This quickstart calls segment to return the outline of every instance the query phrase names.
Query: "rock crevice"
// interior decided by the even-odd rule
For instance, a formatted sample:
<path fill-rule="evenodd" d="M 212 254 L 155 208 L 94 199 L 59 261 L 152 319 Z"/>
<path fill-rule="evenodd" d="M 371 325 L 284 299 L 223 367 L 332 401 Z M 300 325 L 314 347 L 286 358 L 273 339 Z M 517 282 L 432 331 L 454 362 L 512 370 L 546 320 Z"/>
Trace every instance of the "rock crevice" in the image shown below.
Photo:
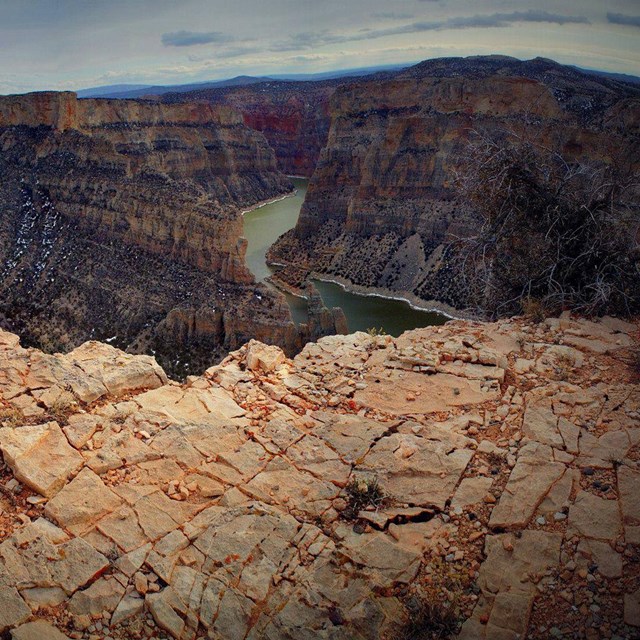
<path fill-rule="evenodd" d="M 637 375 L 627 364 L 640 326 L 607 318 L 595 323 L 566 317 L 534 325 L 518 318 L 493 324 L 462 322 L 408 332 L 397 338 L 364 334 L 324 337 L 290 360 L 279 348 L 252 341 L 200 376 L 179 384 L 168 379 L 153 358 L 125 354 L 110 346 L 92 341 L 65 355 L 50 356 L 21 346 L 15 335 L 0 331 L 0 484 L 0 630 L 19 638 L 38 631 L 52 637 L 88 638 L 97 631 L 115 639 L 133 638 L 391 638 L 411 615 L 416 599 L 440 607 L 453 600 L 454 632 L 461 638 L 595 637 L 605 627 L 622 639 L 636 637 L 639 582 L 633 569 L 640 542 L 639 482 L 640 408 Z"/>

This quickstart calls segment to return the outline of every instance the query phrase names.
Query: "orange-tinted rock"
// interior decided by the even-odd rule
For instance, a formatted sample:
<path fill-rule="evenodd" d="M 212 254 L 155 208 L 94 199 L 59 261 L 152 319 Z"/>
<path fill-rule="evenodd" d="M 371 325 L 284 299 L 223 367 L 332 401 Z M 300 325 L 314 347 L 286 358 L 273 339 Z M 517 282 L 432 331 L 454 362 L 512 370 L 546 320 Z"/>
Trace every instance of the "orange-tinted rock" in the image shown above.
<path fill-rule="evenodd" d="M 338 79 L 316 82 L 298 81 L 270 81 L 251 85 L 198 90 L 185 93 L 170 94 L 162 97 L 163 101 L 175 103 L 197 101 L 217 105 L 230 105 L 241 114 L 245 125 L 262 133 L 275 153 L 280 169 L 288 175 L 312 176 L 322 149 L 326 144 L 330 121 L 329 101 L 335 90 L 344 80 Z"/>

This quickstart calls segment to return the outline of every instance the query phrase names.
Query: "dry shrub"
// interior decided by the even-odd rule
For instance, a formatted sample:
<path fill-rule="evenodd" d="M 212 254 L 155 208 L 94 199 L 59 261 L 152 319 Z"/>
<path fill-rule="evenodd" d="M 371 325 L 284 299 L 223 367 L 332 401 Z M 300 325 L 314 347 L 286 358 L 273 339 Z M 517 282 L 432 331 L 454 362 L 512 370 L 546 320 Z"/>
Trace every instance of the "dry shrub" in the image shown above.
<path fill-rule="evenodd" d="M 383 505 L 384 497 L 384 493 L 380 487 L 377 478 L 373 477 L 369 478 L 360 477 L 352 480 L 345 488 L 347 496 L 347 507 L 343 510 L 342 515 L 345 519 L 350 520 L 357 519 L 360 511 L 368 507 L 378 508 Z"/>
<path fill-rule="evenodd" d="M 67 425 L 68 423 L 69 416 L 76 412 L 78 408 L 77 403 L 73 400 L 67 398 L 61 397 L 50 406 L 47 412 L 50 418 L 55 421 L 61 426 Z"/>
<path fill-rule="evenodd" d="M 413 596 L 405 604 L 408 619 L 391 636 L 390 640 L 446 640 L 454 637 L 458 629 L 459 618 L 452 603 L 444 597 L 436 600 L 419 599 Z"/>
<path fill-rule="evenodd" d="M 462 256 L 469 295 L 486 315 L 494 317 L 524 313 L 538 318 L 569 309 L 588 315 L 609 314 L 627 316 L 640 312 L 640 227 L 638 181 L 630 168 L 622 168 L 623 159 L 613 158 L 611 163 L 586 164 L 568 159 L 555 152 L 512 132 L 503 131 L 490 134 L 476 133 L 459 171 L 458 183 L 462 200 L 480 216 L 479 232 L 455 243 Z"/>
<path fill-rule="evenodd" d="M 21 426 L 25 423 L 25 419 L 21 411 L 14 407 L 9 406 L 0 408 L 0 425 L 13 428 Z"/>
<path fill-rule="evenodd" d="M 527 297 L 521 302 L 522 314 L 534 323 L 538 324 L 544 321 L 549 315 L 542 301 L 531 297 Z"/>

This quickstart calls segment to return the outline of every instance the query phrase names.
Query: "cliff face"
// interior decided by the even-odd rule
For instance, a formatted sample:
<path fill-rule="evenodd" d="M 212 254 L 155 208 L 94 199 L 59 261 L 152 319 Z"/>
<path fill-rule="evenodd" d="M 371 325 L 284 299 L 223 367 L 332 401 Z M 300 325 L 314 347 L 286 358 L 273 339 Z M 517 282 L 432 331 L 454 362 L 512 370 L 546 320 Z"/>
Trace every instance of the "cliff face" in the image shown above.
<path fill-rule="evenodd" d="M 108 338 L 133 351 L 155 350 L 170 369 L 190 361 L 192 366 L 203 365 L 254 335 L 277 342 L 290 350 L 301 346 L 284 300 L 264 286 L 255 284 L 244 263 L 245 246 L 239 209 L 291 190 L 291 184 L 276 167 L 275 157 L 262 135 L 244 126 L 240 115 L 227 106 L 169 105 L 133 101 L 77 100 L 74 94 L 47 93 L 0 98 L 0 282 L 2 322 L 32 341 L 52 349 L 73 347 L 89 337 Z M 218 317 L 214 324 L 192 322 L 192 317 Z"/>
<path fill-rule="evenodd" d="M 162 97 L 162 101 L 177 104 L 185 101 L 219 105 L 229 105 L 242 114 L 244 123 L 249 127 L 263 133 L 276 156 L 279 168 L 287 175 L 310 177 L 315 169 L 320 154 L 326 143 L 330 124 L 329 101 L 336 88 L 345 81 L 340 79 L 318 82 L 300 82 L 272 81 L 245 86 L 208 89 L 177 94 L 169 94 Z"/>
<path fill-rule="evenodd" d="M 275 245 L 269 257 L 275 262 L 292 264 L 299 269 L 290 269 L 292 284 L 298 284 L 300 268 L 343 278 L 357 285 L 399 292 L 424 300 L 436 299 L 456 307 L 465 305 L 456 286 L 456 279 L 442 247 L 446 238 L 472 232 L 478 222 L 465 204 L 456 200 L 455 173 L 473 131 L 495 132 L 515 128 L 521 134 L 536 139 L 572 158 L 604 162 L 616 155 L 631 163 L 637 150 L 640 101 L 637 89 L 584 75 L 543 59 L 527 62 L 499 58 L 429 61 L 382 81 L 362 82 L 338 88 L 330 103 L 331 126 L 327 143 L 310 184 L 298 224 Z M 287 268 L 278 274 L 286 280 Z"/>
<path fill-rule="evenodd" d="M 407 332 L 398 338 L 360 334 L 327 337 L 288 360 L 280 349 L 253 341 L 185 384 L 172 383 L 152 357 L 127 355 L 105 344 L 90 341 L 66 355 L 49 355 L 21 347 L 17 336 L 0 331 L 0 564 L 2 571 L 0 633 L 41 640 L 86 637 L 99 624 L 100 634 L 118 640 L 144 637 L 368 640 L 414 637 L 421 609 L 430 607 L 424 626 L 430 635 L 433 620 L 447 620 L 447 637 L 461 640 L 548 639 L 550 627 L 559 627 L 566 638 L 598 637 L 601 628 L 615 630 L 616 637 L 632 640 L 640 625 L 637 556 L 640 539 L 640 390 L 637 373 L 629 365 L 640 325 L 607 318 L 597 323 L 565 316 L 534 325 L 519 317 L 493 324 L 460 322 Z M 598 605 L 597 620 L 587 612 L 591 602 Z"/>

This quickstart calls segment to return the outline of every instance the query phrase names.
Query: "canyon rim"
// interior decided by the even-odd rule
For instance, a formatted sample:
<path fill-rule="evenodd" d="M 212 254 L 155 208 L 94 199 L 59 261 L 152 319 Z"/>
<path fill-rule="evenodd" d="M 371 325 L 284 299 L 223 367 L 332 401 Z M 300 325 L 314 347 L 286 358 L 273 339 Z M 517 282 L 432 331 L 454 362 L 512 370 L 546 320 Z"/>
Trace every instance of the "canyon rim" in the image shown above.
<path fill-rule="evenodd" d="M 640 18 L 635 0 L 573 3 L 425 1 L 212 0 L 20 3 L 0 0 L 0 638 L 8 640 L 634 640 L 640 637 Z"/>

